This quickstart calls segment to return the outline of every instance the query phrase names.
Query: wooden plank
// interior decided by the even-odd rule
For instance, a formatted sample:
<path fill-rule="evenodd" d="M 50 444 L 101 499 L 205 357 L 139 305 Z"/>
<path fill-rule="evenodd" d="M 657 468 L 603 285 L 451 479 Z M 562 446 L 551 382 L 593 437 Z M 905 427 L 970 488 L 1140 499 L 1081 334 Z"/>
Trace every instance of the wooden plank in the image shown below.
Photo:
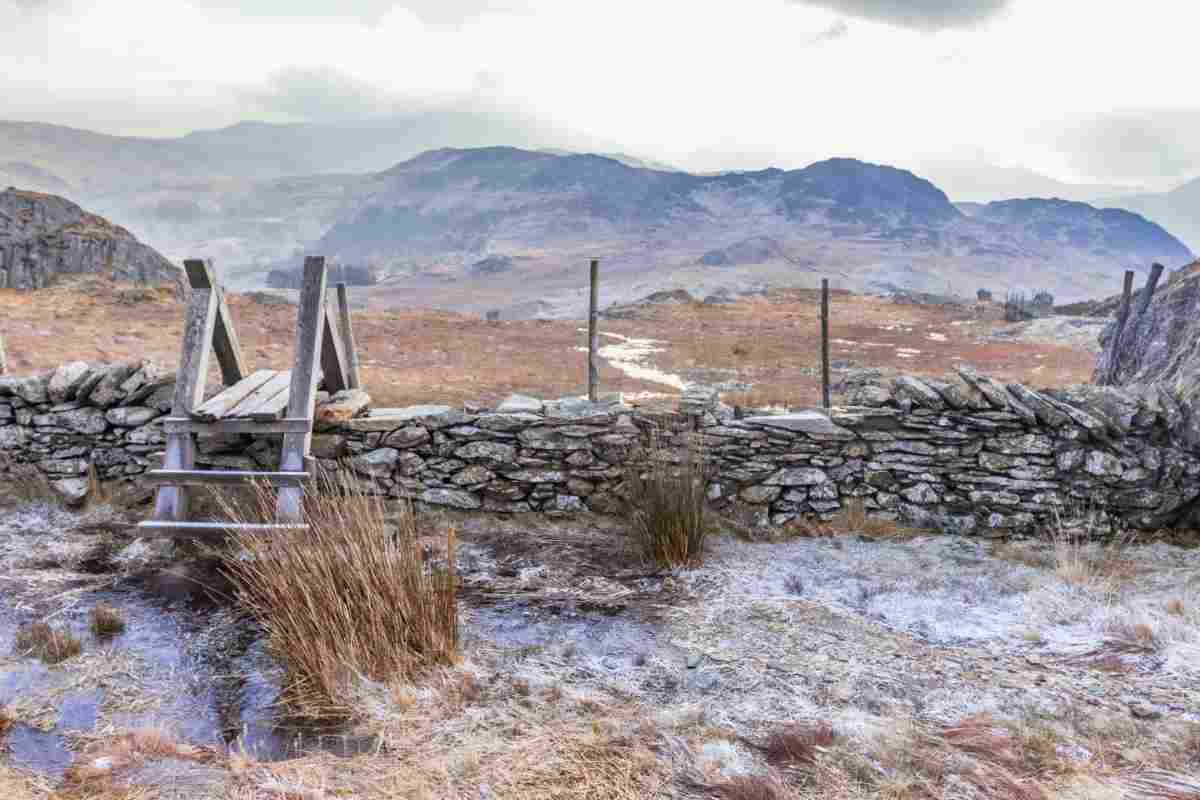
<path fill-rule="evenodd" d="M 268 483 L 275 486 L 300 486 L 312 476 L 307 472 L 269 472 L 218 470 L 169 470 L 152 470 L 144 475 L 145 479 L 152 483 L 179 485 L 205 486 L 210 485 L 243 485 L 258 482 Z"/>
<path fill-rule="evenodd" d="M 222 419 L 250 418 L 251 414 L 280 394 L 288 391 L 291 381 L 291 372 L 278 372 L 270 379 L 255 391 L 248 395 L 236 406 L 228 411 Z"/>
<path fill-rule="evenodd" d="M 210 262 L 200 259 L 185 259 L 184 266 L 191 288 L 199 290 L 208 290 L 217 287 L 217 281 Z"/>
<path fill-rule="evenodd" d="M 590 402 L 597 403 L 599 382 L 598 361 L 599 338 L 598 327 L 598 260 L 594 259 L 590 261 L 589 335 L 588 344 L 587 380 L 588 398 Z"/>
<path fill-rule="evenodd" d="M 823 408 L 827 410 L 831 407 L 830 384 L 829 320 L 829 280 L 823 278 L 821 294 L 821 357 L 822 379 L 822 396 Z"/>
<path fill-rule="evenodd" d="M 199 289 L 208 288 L 215 293 L 217 300 L 217 315 L 213 341 L 214 349 L 222 374 L 223 383 L 227 386 L 233 386 L 249 374 L 241 350 L 235 327 L 225 297 L 223 289 L 216 278 L 215 271 L 208 261 L 193 259 L 183 262 L 192 286 Z"/>
<path fill-rule="evenodd" d="M 220 539 L 231 533 L 244 533 L 281 534 L 294 533 L 306 530 L 308 526 L 303 524 L 279 524 L 275 523 L 257 524 L 224 522 L 220 520 L 187 522 L 150 520 L 139 523 L 136 529 L 138 537 Z"/>
<path fill-rule="evenodd" d="M 275 396 L 265 401 L 249 414 L 250 419 L 259 423 L 269 423 L 281 418 L 290 405 L 290 388 L 281 392 Z"/>
<path fill-rule="evenodd" d="M 222 419 L 233 409 L 251 394 L 259 389 L 279 372 L 272 370 L 259 370 L 216 395 L 191 412 L 190 417 L 198 421 L 210 422 Z"/>
<path fill-rule="evenodd" d="M 318 364 L 320 360 L 323 329 L 327 322 L 325 310 L 327 274 L 324 257 L 306 257 L 298 314 L 297 342 L 287 417 L 312 419 L 318 379 Z M 298 434 L 284 434 L 280 464 L 281 471 L 301 471 L 310 446 L 311 433 Z M 301 518 L 302 489 L 285 487 L 279 490 L 276 509 L 277 520 L 297 523 Z"/>
<path fill-rule="evenodd" d="M 186 316 L 179 368 L 173 400 L 172 415 L 178 417 L 186 416 L 202 402 L 212 344 L 212 337 L 216 314 L 216 301 L 211 289 L 198 288 L 193 291 Z M 191 434 L 168 434 L 165 450 L 164 468 L 186 470 L 194 469 L 195 443 Z M 188 495 L 185 487 L 161 487 L 156 495 L 155 518 L 161 520 L 181 520 L 187 517 Z"/>
<path fill-rule="evenodd" d="M 360 364 L 353 332 L 346 283 L 337 283 L 337 295 L 339 310 L 339 319 L 341 338 L 348 369 L 347 376 L 350 389 L 361 389 Z"/>
<path fill-rule="evenodd" d="M 320 356 L 321 366 L 325 376 L 325 387 L 331 394 L 349 388 L 348 367 L 337 325 L 333 317 L 333 308 L 327 302 L 323 311 L 322 340 Z"/>
<path fill-rule="evenodd" d="M 198 422 L 185 418 L 166 418 L 163 426 L 165 433 L 224 434 L 264 434 L 301 433 L 312 430 L 312 421 L 305 419 L 279 419 L 267 421 L 257 421 L 253 419 L 227 419 L 211 423 Z"/>

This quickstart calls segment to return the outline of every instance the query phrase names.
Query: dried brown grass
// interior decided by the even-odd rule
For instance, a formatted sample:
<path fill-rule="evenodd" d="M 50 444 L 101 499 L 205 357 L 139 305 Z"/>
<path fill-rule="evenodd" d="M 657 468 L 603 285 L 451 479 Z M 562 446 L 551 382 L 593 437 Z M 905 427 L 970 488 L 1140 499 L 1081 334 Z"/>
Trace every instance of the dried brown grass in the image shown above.
<path fill-rule="evenodd" d="M 54 505 L 61 505 L 61 498 L 53 489 L 47 476 L 33 464 L 19 463 L 10 454 L 0 453 L 0 505 L 7 504 L 48 503 Z"/>
<path fill-rule="evenodd" d="M 824 520 L 814 516 L 807 516 L 796 519 L 784 527 L 783 534 L 788 537 L 823 538 L 847 535 L 859 535 L 874 539 L 903 540 L 931 534 L 930 530 L 909 525 L 900 520 L 886 516 L 870 514 L 866 508 L 864 499 L 856 497 L 842 498 L 842 506 L 830 520 Z"/>
<path fill-rule="evenodd" d="M 323 477 L 305 497 L 303 515 L 307 530 L 292 534 L 236 533 L 223 560 L 223 570 L 233 583 L 239 603 L 263 625 L 268 652 L 286 671 L 280 707 L 287 715 L 311 719 L 344 718 L 354 715 L 354 686 L 362 680 L 387 681 L 412 676 L 428 665 L 453 662 L 458 648 L 454 530 L 446 531 L 445 562 L 425 564 L 413 509 L 405 505 L 400 514 L 388 514 L 383 500 L 346 473 Z M 254 509 L 229 508 L 234 520 L 253 522 L 272 518 L 275 494 L 264 486 L 255 492 Z"/>
<path fill-rule="evenodd" d="M 78 638 L 69 631 L 55 628 L 44 622 L 25 624 L 17 630 L 14 640 L 14 652 L 19 655 L 35 657 L 48 664 L 58 664 L 82 653 L 82 646 Z"/>
<path fill-rule="evenodd" d="M 646 560 L 664 569 L 697 564 L 703 559 L 704 546 L 712 524 L 708 516 L 706 492 L 710 469 L 702 446 L 694 439 L 688 441 L 681 454 L 675 454 L 663 445 L 660 433 L 654 432 L 642 458 L 635 459 L 635 465 L 627 470 L 626 485 L 629 508 L 629 527 L 635 547 Z"/>
<path fill-rule="evenodd" d="M 816 723 L 799 723 L 787 725 L 774 729 L 762 743 L 754 745 L 772 766 L 785 769 L 814 767 L 821 753 L 839 742 L 840 738 L 830 724 L 822 722 Z"/>
<path fill-rule="evenodd" d="M 92 632 L 97 638 L 107 638 L 115 636 L 123 632 L 126 628 L 126 624 L 118 609 L 108 604 L 101 603 L 93 607 L 89 613 L 89 625 Z"/>

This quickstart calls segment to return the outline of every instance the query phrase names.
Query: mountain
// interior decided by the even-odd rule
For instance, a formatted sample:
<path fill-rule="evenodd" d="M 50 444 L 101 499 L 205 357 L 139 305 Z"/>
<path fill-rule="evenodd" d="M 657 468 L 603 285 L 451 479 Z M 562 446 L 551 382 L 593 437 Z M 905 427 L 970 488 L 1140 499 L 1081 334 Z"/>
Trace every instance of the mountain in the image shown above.
<path fill-rule="evenodd" d="M 1158 194 L 1145 194 L 1114 198 L 1111 204 L 1140 214 L 1166 227 L 1196 250 L 1200 250 L 1200 177 L 1169 192 Z"/>
<path fill-rule="evenodd" d="M 583 144 L 589 149 L 610 149 L 611 143 L 585 137 L 527 116 L 505 112 L 432 111 L 359 121 L 285 124 L 245 122 L 220 129 L 194 132 L 175 138 L 122 137 L 37 122 L 0 121 L 0 162 L 19 162 L 50 172 L 89 195 L 104 195 L 144 188 L 156 188 L 199 179 L 263 179 L 324 173 L 364 173 L 378 171 L 437 146 L 472 147 L 502 143 L 531 147 Z"/>
<path fill-rule="evenodd" d="M 376 175 L 362 185 L 313 249 L 352 262 L 364 261 L 391 275 L 384 284 L 469 303 L 468 294 L 489 286 L 496 297 L 566 290 L 580 282 L 576 264 L 603 253 L 606 274 L 625 280 L 681 281 L 704 293 L 723 285 L 749 285 L 755 281 L 798 284 L 828 274 L 848 288 L 944 291 L 949 281 L 972 293 L 977 286 L 1047 288 L 1063 299 L 1094 295 L 1096 281 L 1113 282 L 1126 267 L 1147 268 L 1153 260 L 1173 266 L 1192 260 L 1191 251 L 1162 228 L 1132 213 L 1061 200 L 1017 200 L 955 206 L 938 186 L 907 171 L 840 157 L 798 169 L 700 175 L 640 168 L 600 155 L 556 155 L 507 147 L 432 150 Z M 488 257 L 511 257 L 513 266 L 495 279 L 470 267 Z"/>
<path fill-rule="evenodd" d="M 957 202 L 983 202 L 1034 197 L 1063 199 L 1090 202 L 1097 199 L 1129 194 L 1128 187 L 1100 184 L 1074 184 L 1057 180 L 1023 167 L 1004 167 L 983 163 L 961 163 L 931 162 L 918 165 L 920 173 L 935 183 Z"/>
<path fill-rule="evenodd" d="M 0 287 L 21 288 L 38 288 L 52 283 L 55 277 L 62 274 L 100 273 L 124 280 L 133 280 L 144 283 L 172 282 L 178 279 L 179 269 L 154 250 L 141 243 L 126 230 L 61 197 L 22 190 L 8 189 L 0 193 Z"/>

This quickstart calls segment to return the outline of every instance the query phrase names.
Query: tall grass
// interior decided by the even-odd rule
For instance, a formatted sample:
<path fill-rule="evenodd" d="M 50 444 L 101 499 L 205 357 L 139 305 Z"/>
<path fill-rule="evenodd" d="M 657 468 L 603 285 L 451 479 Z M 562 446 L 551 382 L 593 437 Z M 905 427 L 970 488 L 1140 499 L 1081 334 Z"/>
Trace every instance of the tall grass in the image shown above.
<path fill-rule="evenodd" d="M 702 446 L 694 439 L 690 439 L 680 455 L 663 446 L 661 434 L 653 432 L 643 457 L 635 460 L 636 466 L 628 471 L 626 481 L 628 495 L 631 532 L 636 546 L 645 559 L 665 568 L 696 564 L 702 560 L 704 545 L 710 528 L 706 500 L 707 484 L 710 470 Z"/>
<path fill-rule="evenodd" d="M 407 504 L 398 515 L 388 514 L 382 498 L 365 490 L 355 479 L 340 473 L 320 479 L 305 495 L 303 517 L 307 530 L 284 534 L 236 532 L 223 560 L 224 571 L 233 583 L 238 601 L 262 624 L 269 654 L 283 667 L 285 676 L 280 706 L 288 716 L 314 720 L 352 717 L 355 691 L 363 680 L 384 682 L 411 678 L 427 665 L 453 662 L 458 647 L 454 530 L 447 530 L 444 560 L 424 561 L 416 516 Z M 256 486 L 248 503 L 226 510 L 239 522 L 270 520 L 274 511 L 274 491 Z"/>

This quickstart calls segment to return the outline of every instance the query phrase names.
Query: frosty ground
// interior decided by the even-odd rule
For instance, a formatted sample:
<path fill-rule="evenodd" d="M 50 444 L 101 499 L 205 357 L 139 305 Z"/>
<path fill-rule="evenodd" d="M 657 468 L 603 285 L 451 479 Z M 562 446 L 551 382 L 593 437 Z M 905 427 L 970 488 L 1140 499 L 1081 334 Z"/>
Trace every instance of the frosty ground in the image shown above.
<path fill-rule="evenodd" d="M 428 530 L 454 524 L 460 533 L 462 659 L 409 685 L 363 683 L 360 719 L 337 731 L 274 730 L 271 711 L 279 676 L 259 646 L 256 632 L 221 600 L 222 587 L 201 556 L 126 537 L 127 512 L 101 507 L 79 514 L 35 503 L 0 510 L 0 795 L 13 798 L 402 798 L 759 797 L 763 798 L 1156 797 L 1145 789 L 1200 774 L 1200 551 L 1159 540 L 1117 546 L 990 541 L 909 531 L 873 538 L 851 530 L 793 531 L 756 542 L 725 532 L 712 539 L 702 567 L 658 572 L 631 555 L 620 519 L 430 516 Z M 14 630 L 23 622 L 47 618 L 81 636 L 84 653 L 54 666 L 12 655 Z M 87 611 L 101 600 L 117 606 L 130 622 L 126 633 L 107 643 L 87 633 Z M 809 744 L 804 752 L 779 749 L 781 731 Z"/>

